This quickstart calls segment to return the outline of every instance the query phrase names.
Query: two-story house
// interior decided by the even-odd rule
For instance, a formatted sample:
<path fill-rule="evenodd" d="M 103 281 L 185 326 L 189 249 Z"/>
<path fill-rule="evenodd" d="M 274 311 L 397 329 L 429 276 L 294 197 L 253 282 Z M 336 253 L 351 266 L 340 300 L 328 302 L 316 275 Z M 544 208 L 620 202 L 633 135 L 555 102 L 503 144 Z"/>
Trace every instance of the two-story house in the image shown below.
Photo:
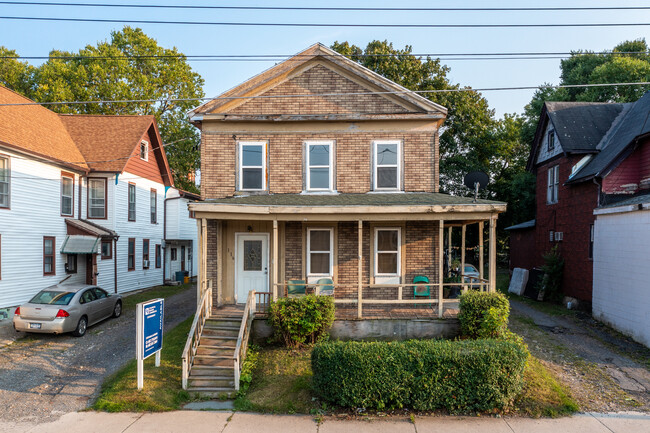
<path fill-rule="evenodd" d="M 59 115 L 0 85 L 0 307 L 16 305 L 26 301 L 43 288 L 59 282 L 97 284 L 110 291 L 123 292 L 163 284 L 164 201 L 167 190 L 172 187 L 172 179 L 154 116 L 115 116 Z"/>
<path fill-rule="evenodd" d="M 210 289 L 214 305 L 245 303 L 250 291 L 269 293 L 272 299 L 285 295 L 288 286 L 304 285 L 319 290 L 322 279 L 331 279 L 338 316 L 367 317 L 418 308 L 429 317 L 442 317 L 449 304 L 456 302 L 443 288 L 443 239 L 446 228 L 477 224 L 490 227 L 490 270 L 483 280 L 484 286 L 494 289 L 496 266 L 495 230 L 498 213 L 505 211 L 505 203 L 439 194 L 439 131 L 448 110 L 394 83 L 318 43 L 193 110 L 188 117 L 202 133 L 201 193 L 203 201 L 189 204 L 199 223 L 199 298 Z M 422 276 L 432 284 L 414 289 L 413 279 Z"/>

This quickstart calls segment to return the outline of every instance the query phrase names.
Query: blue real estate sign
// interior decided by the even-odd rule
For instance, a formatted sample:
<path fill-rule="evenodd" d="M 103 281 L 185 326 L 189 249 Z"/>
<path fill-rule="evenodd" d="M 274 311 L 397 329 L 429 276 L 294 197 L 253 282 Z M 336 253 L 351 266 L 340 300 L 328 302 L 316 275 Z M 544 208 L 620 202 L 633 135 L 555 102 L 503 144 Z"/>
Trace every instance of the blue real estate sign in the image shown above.
<path fill-rule="evenodd" d="M 143 303 L 143 312 L 142 316 L 143 324 L 143 336 L 141 340 L 142 347 L 140 348 L 143 360 L 162 349 L 163 330 L 164 310 L 164 299 L 157 299 L 149 302 Z"/>

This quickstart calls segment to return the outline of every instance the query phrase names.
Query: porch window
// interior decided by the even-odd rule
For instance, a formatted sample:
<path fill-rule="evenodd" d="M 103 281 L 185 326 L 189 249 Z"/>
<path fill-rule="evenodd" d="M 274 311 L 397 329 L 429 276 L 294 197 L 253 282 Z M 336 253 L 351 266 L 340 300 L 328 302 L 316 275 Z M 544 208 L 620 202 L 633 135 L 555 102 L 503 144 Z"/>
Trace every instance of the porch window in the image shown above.
<path fill-rule="evenodd" d="M 88 181 L 88 218 L 105 219 L 107 214 L 106 207 L 106 190 L 107 186 L 105 178 L 90 178 Z"/>
<path fill-rule="evenodd" d="M 43 239 L 43 275 L 55 275 L 55 237 L 51 237 L 45 236 Z"/>
<path fill-rule="evenodd" d="M 68 254 L 67 257 L 65 269 L 67 274 L 72 274 L 77 273 L 77 257 L 79 257 L 75 254 Z"/>
<path fill-rule="evenodd" d="M 10 199 L 10 173 L 9 158 L 7 157 L 0 156 L 0 208 L 9 208 L 10 204 L 9 197 Z"/>
<path fill-rule="evenodd" d="M 401 164 L 401 141 L 373 141 L 373 190 L 401 190 L 400 182 Z"/>
<path fill-rule="evenodd" d="M 101 259 L 111 259 L 112 257 L 112 241 L 110 240 L 102 240 L 101 245 Z"/>
<path fill-rule="evenodd" d="M 333 190 L 333 141 L 318 141 L 316 142 L 310 141 L 305 143 L 306 149 L 306 187 L 308 191 L 329 191 Z"/>
<path fill-rule="evenodd" d="M 128 241 L 128 261 L 127 265 L 128 267 L 128 271 L 132 271 L 135 270 L 135 238 L 129 238 Z"/>
<path fill-rule="evenodd" d="M 396 276 L 400 275 L 400 261 L 401 230 L 398 228 L 377 228 L 375 231 L 375 276 Z"/>
<path fill-rule="evenodd" d="M 151 223 L 156 225 L 157 221 L 157 190 L 155 189 L 151 189 L 150 194 L 150 205 Z"/>
<path fill-rule="evenodd" d="M 136 221 L 136 185 L 132 183 L 128 183 L 128 221 Z"/>
<path fill-rule="evenodd" d="M 61 216 L 73 216 L 74 212 L 74 175 L 66 173 L 62 173 L 61 178 Z"/>
<path fill-rule="evenodd" d="M 170 260 L 172 261 L 176 261 L 177 259 L 177 248 L 171 248 L 170 256 Z"/>
<path fill-rule="evenodd" d="M 266 190 L 266 142 L 240 142 L 239 166 L 239 190 Z"/>
<path fill-rule="evenodd" d="M 155 267 L 157 268 L 161 268 L 161 246 L 160 244 L 156 244 L 155 247 Z"/>
<path fill-rule="evenodd" d="M 142 258 L 143 262 L 143 269 L 147 269 L 150 267 L 149 258 L 149 240 L 147 239 L 143 239 L 143 254 Z"/>
<path fill-rule="evenodd" d="M 307 274 L 310 276 L 332 276 L 333 254 L 333 229 L 320 229 L 308 229 L 307 234 Z"/>
<path fill-rule="evenodd" d="M 547 204 L 553 204 L 558 202 L 559 176 L 559 164 L 550 168 L 547 173 Z"/>
<path fill-rule="evenodd" d="M 146 161 L 148 161 L 148 156 L 149 146 L 147 141 L 142 141 L 140 144 L 140 159 Z"/>

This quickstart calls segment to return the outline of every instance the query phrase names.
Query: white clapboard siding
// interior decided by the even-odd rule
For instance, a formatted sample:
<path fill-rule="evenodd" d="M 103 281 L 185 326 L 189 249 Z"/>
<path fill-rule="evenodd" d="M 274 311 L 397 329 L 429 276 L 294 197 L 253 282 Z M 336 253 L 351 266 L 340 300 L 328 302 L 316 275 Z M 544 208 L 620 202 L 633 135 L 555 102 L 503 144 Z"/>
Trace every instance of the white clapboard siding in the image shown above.
<path fill-rule="evenodd" d="M 71 170 L 1 149 L 1 154 L 9 156 L 11 169 L 10 202 L 10 209 L 0 209 L 0 240 L 1 244 L 0 307 L 14 306 L 25 302 L 43 288 L 57 283 L 66 277 L 65 267 L 66 255 L 59 253 L 66 236 L 65 218 L 60 215 L 61 170 L 69 172 Z M 43 236 L 52 236 L 56 238 L 55 253 L 55 275 L 43 276 Z M 75 174 L 74 203 L 75 218 L 78 216 L 78 188 L 79 176 Z M 85 261 L 79 260 L 77 273 L 74 280 L 85 279 Z"/>
<path fill-rule="evenodd" d="M 166 239 L 187 241 L 181 245 L 185 245 L 186 261 L 186 270 L 191 272 L 191 276 L 196 276 L 198 272 L 198 261 L 196 248 L 198 236 L 197 229 L 196 220 L 189 216 L 188 204 L 190 200 L 180 197 L 178 192 L 175 188 L 170 188 L 167 193 L 167 228 Z M 180 255 L 181 251 L 180 244 L 172 246 L 178 248 L 178 257 L 176 261 L 172 262 L 170 248 L 166 250 L 166 273 L 169 278 L 174 278 L 174 273 L 181 270 L 181 260 Z"/>
<path fill-rule="evenodd" d="M 598 215 L 595 223 L 593 297 L 593 316 L 650 347 L 650 255 L 647 250 L 650 243 L 650 210 L 646 209 L 620 213 Z"/>

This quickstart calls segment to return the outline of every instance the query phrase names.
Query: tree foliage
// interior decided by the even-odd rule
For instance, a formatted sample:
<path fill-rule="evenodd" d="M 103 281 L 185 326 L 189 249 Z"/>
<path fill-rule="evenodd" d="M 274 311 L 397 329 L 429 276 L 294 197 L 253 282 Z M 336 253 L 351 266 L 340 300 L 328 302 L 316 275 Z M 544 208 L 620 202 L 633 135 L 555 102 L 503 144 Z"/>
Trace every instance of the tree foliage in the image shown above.
<path fill-rule="evenodd" d="M 176 186 L 183 189 L 197 191 L 187 176 L 200 166 L 199 136 L 196 130 L 186 121 L 185 112 L 198 105 L 199 101 L 174 101 L 180 99 L 194 99 L 203 97 L 203 80 L 188 64 L 185 57 L 175 48 L 164 48 L 138 28 L 127 27 L 119 31 L 113 31 L 109 40 L 86 46 L 77 53 L 53 50 L 48 61 L 37 67 L 15 60 L 0 60 L 0 80 L 9 87 L 39 102 L 141 100 L 137 103 L 109 102 L 86 104 L 66 104 L 51 106 L 53 110 L 63 113 L 96 114 L 126 114 L 155 115 L 164 143 L 169 143 L 166 149 Z M 0 47 L 0 52 L 14 52 Z M 157 100 L 150 102 L 143 100 Z"/>

